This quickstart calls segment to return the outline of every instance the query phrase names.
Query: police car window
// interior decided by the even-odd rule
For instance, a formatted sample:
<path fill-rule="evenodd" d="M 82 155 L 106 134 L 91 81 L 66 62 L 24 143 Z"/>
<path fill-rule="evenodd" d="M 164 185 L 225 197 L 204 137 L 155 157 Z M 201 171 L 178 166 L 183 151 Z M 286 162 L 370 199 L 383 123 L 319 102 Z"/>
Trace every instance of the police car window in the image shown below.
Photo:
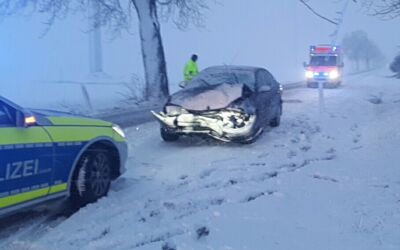
<path fill-rule="evenodd" d="M 11 125 L 12 123 L 12 121 L 10 119 L 10 115 L 7 109 L 2 105 L 0 105 L 0 126 L 4 126 Z"/>

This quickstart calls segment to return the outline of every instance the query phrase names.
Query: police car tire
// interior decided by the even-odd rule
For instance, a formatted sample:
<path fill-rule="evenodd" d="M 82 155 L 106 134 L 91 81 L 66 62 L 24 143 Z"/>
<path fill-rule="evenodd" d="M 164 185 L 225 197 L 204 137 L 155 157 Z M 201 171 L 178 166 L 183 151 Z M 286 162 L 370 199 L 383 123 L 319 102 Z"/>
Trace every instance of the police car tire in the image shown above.
<path fill-rule="evenodd" d="M 111 180 L 111 174 L 112 168 L 109 155 L 106 150 L 98 149 L 92 149 L 84 153 L 80 159 L 76 170 L 74 174 L 73 188 L 72 193 L 72 199 L 75 204 L 80 207 L 95 202 L 100 198 L 107 195 L 110 188 Z"/>

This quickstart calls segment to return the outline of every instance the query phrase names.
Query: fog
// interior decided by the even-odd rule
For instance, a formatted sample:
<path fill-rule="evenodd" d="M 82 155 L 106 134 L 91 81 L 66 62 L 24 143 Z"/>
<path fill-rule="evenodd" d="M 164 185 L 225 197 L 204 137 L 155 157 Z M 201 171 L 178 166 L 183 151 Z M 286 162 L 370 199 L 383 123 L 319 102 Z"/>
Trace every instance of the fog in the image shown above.
<path fill-rule="evenodd" d="M 204 27 L 193 27 L 185 31 L 178 30 L 172 23 L 162 23 L 162 32 L 171 89 L 175 90 L 179 81 L 181 81 L 183 68 L 192 53 L 199 54 L 199 68 L 220 64 L 255 65 L 264 67 L 271 71 L 279 81 L 294 81 L 303 79 L 302 62 L 307 60 L 308 46 L 312 44 L 329 43 L 335 26 L 315 16 L 296 0 L 254 0 L 250 1 L 238 0 L 219 0 L 217 4 L 210 4 L 210 10 L 204 13 Z M 80 81 L 89 77 L 88 34 L 88 23 L 82 15 L 71 16 L 65 20 L 57 21 L 50 31 L 42 36 L 46 29 L 45 16 L 35 15 L 31 16 L 15 16 L 0 23 L 0 68 L 1 76 L 0 94 L 15 98 L 25 91 L 15 86 L 25 86 L 33 96 L 35 91 L 42 92 L 45 87 L 39 83 L 57 80 L 69 80 Z M 123 33 L 120 37 L 114 38 L 103 30 L 103 67 L 106 74 L 119 81 L 129 79 L 134 73 L 143 79 L 143 70 L 137 26 L 134 22 L 131 34 Z M 398 51 L 400 33 L 397 31 L 399 20 L 383 21 L 377 18 L 366 15 L 360 7 L 351 3 L 345 17 L 338 41 L 347 33 L 356 30 L 365 30 L 371 39 L 377 43 L 390 61 Z M 309 3 L 321 13 L 331 18 L 335 18 L 335 12 L 341 9 L 343 4 L 336 1 L 314 1 Z"/>

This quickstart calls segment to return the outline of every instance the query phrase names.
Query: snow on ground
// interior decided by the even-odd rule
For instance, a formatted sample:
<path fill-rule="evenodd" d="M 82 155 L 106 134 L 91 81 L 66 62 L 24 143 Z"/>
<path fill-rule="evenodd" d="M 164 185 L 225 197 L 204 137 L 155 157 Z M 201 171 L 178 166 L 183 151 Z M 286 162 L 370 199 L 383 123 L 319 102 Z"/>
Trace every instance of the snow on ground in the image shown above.
<path fill-rule="evenodd" d="M 165 143 L 160 140 L 158 123 L 153 122 L 127 129 L 130 151 L 127 173 L 113 185 L 109 196 L 82 209 L 67 219 L 61 218 L 43 223 L 47 216 L 40 215 L 35 219 L 21 224 L 20 229 L 13 229 L 11 236 L 7 234 L 8 227 L 0 230 L 0 248 L 7 249 L 172 249 L 360 249 L 400 249 L 400 81 L 383 77 L 385 72 L 375 72 L 356 76 L 348 76 L 342 88 L 326 90 L 326 112 L 320 115 L 318 108 L 317 89 L 300 89 L 287 91 L 284 96 L 285 102 L 281 127 L 267 130 L 253 145 L 228 144 L 195 138 L 181 138 L 179 142 Z"/>

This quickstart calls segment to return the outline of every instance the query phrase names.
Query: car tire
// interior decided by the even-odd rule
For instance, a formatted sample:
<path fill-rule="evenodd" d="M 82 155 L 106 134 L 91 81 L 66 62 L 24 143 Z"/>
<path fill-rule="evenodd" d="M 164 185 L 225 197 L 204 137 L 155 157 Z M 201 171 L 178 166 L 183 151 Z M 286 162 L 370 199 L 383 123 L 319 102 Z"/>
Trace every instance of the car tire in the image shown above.
<path fill-rule="evenodd" d="M 316 84 L 312 83 L 307 82 L 309 83 L 307 83 L 307 88 L 316 88 L 317 87 Z"/>
<path fill-rule="evenodd" d="M 256 120 L 254 124 L 250 135 L 249 136 L 238 141 L 239 143 L 244 144 L 250 144 L 254 143 L 263 132 L 263 127 L 261 127 L 258 121 L 258 114 L 256 117 Z M 257 111 L 256 114 L 258 113 Z"/>
<path fill-rule="evenodd" d="M 280 125 L 282 112 L 282 104 L 278 106 L 280 107 L 278 108 L 276 116 L 271 120 L 270 125 L 272 127 L 278 127 Z"/>
<path fill-rule="evenodd" d="M 174 133 L 169 132 L 168 130 L 162 127 L 161 127 L 160 131 L 161 137 L 164 141 L 169 142 L 177 141 L 179 139 L 179 135 L 178 135 Z"/>
<path fill-rule="evenodd" d="M 98 199 L 107 195 L 110 188 L 112 176 L 112 167 L 109 153 L 102 149 L 98 149 L 94 148 L 89 150 L 82 155 L 79 161 L 73 177 L 72 188 L 72 195 L 71 197 L 74 204 L 80 207 L 84 206 L 90 203 L 96 202 Z"/>

